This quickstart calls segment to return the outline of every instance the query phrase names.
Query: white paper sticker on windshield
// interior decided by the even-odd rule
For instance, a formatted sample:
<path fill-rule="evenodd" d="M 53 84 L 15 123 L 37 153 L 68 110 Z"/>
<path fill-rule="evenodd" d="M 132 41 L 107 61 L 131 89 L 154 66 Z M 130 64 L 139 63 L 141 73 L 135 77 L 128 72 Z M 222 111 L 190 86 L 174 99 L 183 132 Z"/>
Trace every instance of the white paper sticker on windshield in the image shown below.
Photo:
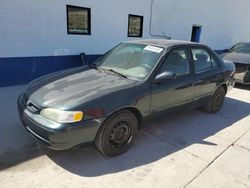
<path fill-rule="evenodd" d="M 152 46 L 147 46 L 143 49 L 145 50 L 152 51 L 153 52 L 160 53 L 164 50 L 163 49 L 158 47 Z"/>

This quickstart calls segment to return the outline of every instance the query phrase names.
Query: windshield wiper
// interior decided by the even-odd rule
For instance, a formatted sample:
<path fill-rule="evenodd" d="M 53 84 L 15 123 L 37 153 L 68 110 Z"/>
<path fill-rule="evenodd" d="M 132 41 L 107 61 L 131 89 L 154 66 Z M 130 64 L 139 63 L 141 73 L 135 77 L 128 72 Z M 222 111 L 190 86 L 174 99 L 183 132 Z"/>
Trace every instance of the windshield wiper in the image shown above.
<path fill-rule="evenodd" d="M 96 63 L 92 63 L 87 65 L 91 68 L 98 69 L 103 71 L 103 69 L 99 67 L 98 67 Z"/>
<path fill-rule="evenodd" d="M 102 68 L 102 70 L 104 70 L 112 72 L 116 74 L 125 78 L 127 78 L 127 76 L 123 74 L 112 69 L 106 69 Z"/>
<path fill-rule="evenodd" d="M 123 74 L 112 69 L 108 69 L 102 68 L 98 66 L 96 65 L 98 64 L 92 63 L 87 65 L 91 68 L 98 69 L 104 71 L 109 71 L 114 73 L 125 78 L 127 78 L 127 76 Z"/>
<path fill-rule="evenodd" d="M 110 69 L 108 70 L 119 75 L 125 78 L 127 78 L 127 76 L 123 74 L 112 69 Z"/>
<path fill-rule="evenodd" d="M 89 64 L 91 63 L 86 64 L 91 68 L 97 69 L 97 65 L 94 63 Z"/>

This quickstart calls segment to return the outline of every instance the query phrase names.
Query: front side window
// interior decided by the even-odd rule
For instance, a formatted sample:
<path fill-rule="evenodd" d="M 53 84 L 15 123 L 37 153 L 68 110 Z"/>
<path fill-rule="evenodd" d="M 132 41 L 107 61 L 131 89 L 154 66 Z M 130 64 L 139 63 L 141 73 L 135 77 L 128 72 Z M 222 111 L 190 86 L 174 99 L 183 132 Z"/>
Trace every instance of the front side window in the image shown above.
<path fill-rule="evenodd" d="M 111 70 L 111 69 L 124 75 L 130 77 L 140 79 L 144 79 L 152 70 L 154 66 L 158 61 L 162 54 L 164 50 L 164 48 L 155 46 L 140 44 L 130 43 L 123 43 L 114 48 L 108 53 L 101 58 L 94 62 L 98 67 L 104 70 Z"/>
<path fill-rule="evenodd" d="M 209 70 L 217 66 L 216 60 L 212 59 L 210 54 L 207 50 L 200 48 L 196 48 L 198 49 L 191 49 L 194 62 L 195 71 L 196 73 L 204 71 Z"/>
<path fill-rule="evenodd" d="M 183 49 L 177 49 L 179 50 L 174 50 L 170 52 L 170 53 L 166 59 L 163 63 L 162 67 L 160 68 L 160 72 L 169 71 L 174 73 L 178 76 L 189 74 L 190 72 L 188 57 L 188 55 L 187 50 Z"/>
<path fill-rule="evenodd" d="M 131 15 L 129 15 L 128 22 L 128 37 L 142 37 L 143 27 L 143 16 Z"/>
<path fill-rule="evenodd" d="M 90 15 L 91 17 L 90 8 L 80 7 L 79 7 L 68 5 L 67 5 L 67 30 L 68 34 L 73 34 L 86 35 L 90 35 L 91 33 L 91 25 L 90 20 L 91 22 Z"/>

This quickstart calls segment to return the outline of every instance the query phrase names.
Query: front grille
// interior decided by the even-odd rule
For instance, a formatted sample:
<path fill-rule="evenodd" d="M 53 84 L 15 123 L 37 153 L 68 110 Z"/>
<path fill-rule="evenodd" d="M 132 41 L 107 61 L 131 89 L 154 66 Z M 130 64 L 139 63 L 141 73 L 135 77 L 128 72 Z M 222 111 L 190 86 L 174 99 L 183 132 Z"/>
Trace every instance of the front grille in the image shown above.
<path fill-rule="evenodd" d="M 241 73 L 245 72 L 249 70 L 249 65 L 235 62 L 236 69 L 236 73 Z"/>
<path fill-rule="evenodd" d="M 250 72 L 247 72 L 245 76 L 244 82 L 246 83 L 250 83 Z"/>
<path fill-rule="evenodd" d="M 39 110 L 39 108 L 34 105 L 31 101 L 27 101 L 26 105 L 28 110 L 34 113 L 38 112 Z"/>
<path fill-rule="evenodd" d="M 30 112 L 34 113 L 38 113 L 41 109 L 36 105 L 32 102 L 27 99 L 25 95 L 23 95 L 21 99 L 21 102 L 25 109 L 26 107 Z"/>

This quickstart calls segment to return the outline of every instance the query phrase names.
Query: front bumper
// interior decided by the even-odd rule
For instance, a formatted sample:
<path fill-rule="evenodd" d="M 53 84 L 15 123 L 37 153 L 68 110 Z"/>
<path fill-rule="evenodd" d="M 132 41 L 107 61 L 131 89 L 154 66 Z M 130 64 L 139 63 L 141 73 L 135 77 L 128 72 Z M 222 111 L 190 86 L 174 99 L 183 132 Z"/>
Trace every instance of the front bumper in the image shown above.
<path fill-rule="evenodd" d="M 235 63 L 236 68 L 236 72 L 235 77 L 237 83 L 248 84 L 250 84 L 250 65 L 246 64 L 239 63 Z"/>
<path fill-rule="evenodd" d="M 237 73 L 235 74 L 235 78 L 237 83 L 248 84 L 250 84 L 250 71 L 245 71 L 247 72 Z"/>
<path fill-rule="evenodd" d="M 19 115 L 24 127 L 30 134 L 48 147 L 52 149 L 59 150 L 64 150 L 69 149 L 80 144 L 86 143 L 93 142 L 100 126 L 104 120 L 104 118 L 82 121 L 82 122 L 67 124 L 59 124 L 42 117 L 42 116 L 38 114 L 34 114 L 27 109 L 26 105 L 23 101 L 23 95 L 20 95 L 18 99 L 18 105 Z"/>

